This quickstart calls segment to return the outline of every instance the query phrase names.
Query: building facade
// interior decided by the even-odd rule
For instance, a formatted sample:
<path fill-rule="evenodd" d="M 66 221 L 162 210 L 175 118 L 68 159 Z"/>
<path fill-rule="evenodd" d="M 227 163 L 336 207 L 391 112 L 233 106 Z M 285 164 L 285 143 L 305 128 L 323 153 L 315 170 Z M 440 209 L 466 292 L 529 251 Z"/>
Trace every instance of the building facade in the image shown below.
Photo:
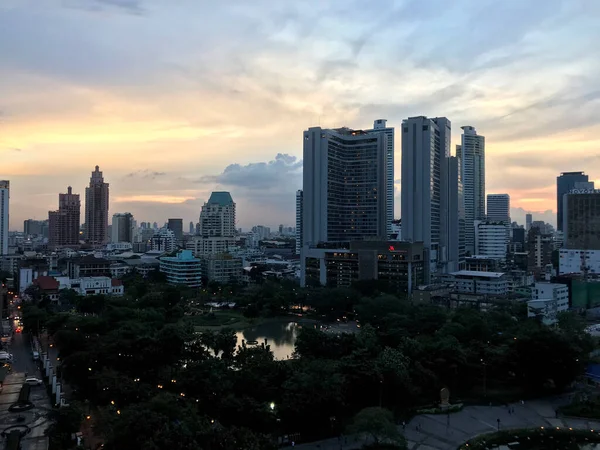
<path fill-rule="evenodd" d="M 475 254 L 493 258 L 498 260 L 505 261 L 507 253 L 509 241 L 509 235 L 507 231 L 507 226 L 505 222 L 481 221 L 475 221 L 474 225 L 475 231 Z"/>
<path fill-rule="evenodd" d="M 532 295 L 531 300 L 527 302 L 528 308 L 528 317 L 536 318 L 546 325 L 551 325 L 556 323 L 558 319 L 558 314 L 568 310 L 569 306 L 569 289 L 567 285 L 554 283 L 536 283 L 531 291 Z"/>
<path fill-rule="evenodd" d="M 339 242 L 369 238 L 385 239 L 387 235 L 386 195 L 386 139 L 384 133 L 368 133 L 364 131 L 345 128 L 333 129 L 323 129 L 319 127 L 314 127 L 304 131 L 303 150 L 303 245 L 315 245 L 321 242 Z"/>
<path fill-rule="evenodd" d="M 568 249 L 563 248 L 559 250 L 559 275 L 572 274 L 585 274 L 592 277 L 600 277 L 600 250 Z"/>
<path fill-rule="evenodd" d="M 451 122 L 446 118 L 430 118 L 419 116 L 402 120 L 402 174 L 401 179 L 402 239 L 414 242 L 423 242 L 428 251 L 428 274 L 442 273 L 458 266 L 459 261 L 454 260 L 460 253 L 460 229 L 462 210 L 458 196 L 462 195 L 460 159 L 453 160 L 450 156 Z"/>
<path fill-rule="evenodd" d="M 486 216 L 488 221 L 499 222 L 503 222 L 509 225 L 511 224 L 510 211 L 510 198 L 509 194 L 487 194 L 487 211 Z"/>
<path fill-rule="evenodd" d="M 295 251 L 296 255 L 300 255 L 303 243 L 303 235 L 302 231 L 303 223 L 303 191 L 299 189 L 296 193 L 296 219 L 295 240 L 296 238 L 295 247 Z"/>
<path fill-rule="evenodd" d="M 236 206 L 229 192 L 212 192 L 210 198 L 202 207 L 199 220 L 198 229 L 198 235 L 202 237 L 224 237 L 233 238 L 236 233 L 235 225 L 236 215 Z"/>
<path fill-rule="evenodd" d="M 467 253 L 473 254 L 475 250 L 475 236 L 474 221 L 485 219 L 485 137 L 478 135 L 474 127 L 470 126 L 462 126 L 463 133 L 461 137 L 461 145 L 456 147 L 456 156 L 458 157 L 461 168 L 465 213 L 465 244 Z"/>
<path fill-rule="evenodd" d="M 10 182 L 7 180 L 0 180 L 0 255 L 8 255 L 8 248 L 9 238 L 8 234 L 9 228 L 9 211 L 10 189 Z"/>
<path fill-rule="evenodd" d="M 304 247 L 301 259 L 301 286 L 325 285 L 332 287 L 349 287 L 355 282 L 361 280 L 377 280 L 409 295 L 418 285 L 425 284 L 426 274 L 426 252 L 422 243 L 415 243 L 391 241 L 355 241 L 347 243 L 335 243 L 313 247 Z"/>
<path fill-rule="evenodd" d="M 111 242 L 114 243 L 126 242 L 133 243 L 134 241 L 135 222 L 131 213 L 118 213 L 113 215 L 112 219 L 111 238 Z"/>
<path fill-rule="evenodd" d="M 177 242 L 174 235 L 173 231 L 167 228 L 162 228 L 155 234 L 151 237 L 150 242 L 150 246 L 151 250 L 155 251 L 159 251 L 167 253 L 174 252 L 177 248 Z"/>
<path fill-rule="evenodd" d="M 167 228 L 173 231 L 176 240 L 179 242 L 183 240 L 183 219 L 177 218 L 169 218 L 168 221 Z"/>
<path fill-rule="evenodd" d="M 477 294 L 499 296 L 504 296 L 508 294 L 509 290 L 509 280 L 505 273 L 499 272 L 484 272 L 464 270 L 452 273 L 448 277 L 448 281 L 453 283 L 454 287 L 453 291 L 458 293 L 467 294 Z"/>
<path fill-rule="evenodd" d="M 527 233 L 530 229 L 532 225 L 533 219 L 532 214 L 528 214 L 530 213 L 526 214 L 526 225 L 525 229 Z"/>
<path fill-rule="evenodd" d="M 49 227 L 48 220 L 43 220 L 26 219 L 24 222 L 24 236 L 39 236 L 48 237 Z"/>
<path fill-rule="evenodd" d="M 552 264 L 552 252 L 554 248 L 553 241 L 553 236 L 550 234 L 543 234 L 538 227 L 531 227 L 528 233 L 526 246 L 527 250 L 527 270 L 536 273 L 537 276 L 542 272 L 547 265 Z"/>
<path fill-rule="evenodd" d="M 565 249 L 596 250 L 600 250 L 600 190 L 590 190 L 574 191 L 563 196 L 563 219 L 564 245 Z"/>
<path fill-rule="evenodd" d="M 583 172 L 562 172 L 557 178 L 557 230 L 563 231 L 563 214 L 564 209 L 563 202 L 563 196 L 575 188 L 576 183 L 585 183 L 589 182 L 589 177 Z"/>
<path fill-rule="evenodd" d="M 387 119 L 378 119 L 374 121 L 373 129 L 364 131 L 375 133 L 384 133 L 386 137 L 386 142 L 385 146 L 386 150 L 386 204 L 387 226 L 387 238 L 389 239 L 392 232 L 392 228 L 391 224 L 394 219 L 394 156 L 395 152 L 394 148 L 395 136 L 395 131 L 394 127 L 387 127 Z"/>
<path fill-rule="evenodd" d="M 200 258 L 203 277 L 207 280 L 217 282 L 223 284 L 227 284 L 240 282 L 243 270 L 242 259 L 243 258 L 235 257 L 229 254 L 224 253 L 219 255 L 214 254 L 204 256 Z"/>
<path fill-rule="evenodd" d="M 191 251 L 187 250 L 180 250 L 175 257 L 161 257 L 159 271 L 165 274 L 168 283 L 183 285 L 190 287 L 201 287 L 202 283 L 202 271 L 201 260 L 194 257 Z"/>
<path fill-rule="evenodd" d="M 79 194 L 73 194 L 71 186 L 69 186 L 66 193 L 59 193 L 59 209 L 56 211 L 50 211 L 48 216 L 49 236 L 49 247 L 53 249 L 67 246 L 69 247 L 78 245 L 80 240 L 80 213 L 81 207 Z"/>
<path fill-rule="evenodd" d="M 106 244 L 108 240 L 108 222 L 109 200 L 109 184 L 104 182 L 103 175 L 97 165 L 91 175 L 89 187 L 86 187 L 85 224 L 85 238 L 87 243 L 97 246 Z"/>

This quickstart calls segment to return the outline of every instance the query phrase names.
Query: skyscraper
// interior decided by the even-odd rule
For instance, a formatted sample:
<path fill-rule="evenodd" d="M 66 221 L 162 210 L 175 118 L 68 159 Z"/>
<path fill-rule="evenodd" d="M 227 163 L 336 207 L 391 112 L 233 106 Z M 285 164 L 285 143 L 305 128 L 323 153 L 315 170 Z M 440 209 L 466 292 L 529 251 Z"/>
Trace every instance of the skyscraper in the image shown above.
<path fill-rule="evenodd" d="M 134 223 L 133 215 L 127 212 L 125 213 L 117 213 L 112 216 L 111 238 L 111 242 L 115 243 L 124 242 L 134 243 Z"/>
<path fill-rule="evenodd" d="M 527 215 L 526 213 L 526 228 L 525 228 L 527 232 L 530 230 L 532 224 L 533 218 L 532 219 L 532 214 L 528 213 Z"/>
<path fill-rule="evenodd" d="M 506 222 L 509 226 L 511 221 L 510 216 L 510 198 L 509 194 L 487 194 L 487 217 L 488 221 L 501 222 Z"/>
<path fill-rule="evenodd" d="M 183 237 L 183 219 L 177 218 L 169 218 L 167 228 L 173 231 L 175 236 L 176 241 L 182 241 Z"/>
<path fill-rule="evenodd" d="M 10 182 L 7 180 L 0 180 L 0 255 L 8 255 L 8 241 L 9 219 L 9 210 L 10 188 Z"/>
<path fill-rule="evenodd" d="M 450 205 L 449 188 L 450 183 L 458 183 L 453 195 L 459 195 L 458 184 L 460 174 L 457 160 L 451 177 L 449 172 L 452 164 L 448 159 L 450 155 L 451 123 L 446 117 L 430 118 L 419 116 L 402 120 L 402 172 L 401 181 L 402 239 L 414 242 L 423 242 L 429 253 L 428 270 L 429 274 L 445 270 L 453 264 L 448 265 L 448 249 L 442 247 L 459 241 L 459 236 L 447 236 L 448 230 L 454 229 L 454 216 L 451 225 L 448 217 Z M 456 220 L 458 220 L 458 208 L 456 208 Z"/>
<path fill-rule="evenodd" d="M 195 233 L 195 225 L 193 221 L 190 221 L 189 226 L 189 234 L 194 235 Z"/>
<path fill-rule="evenodd" d="M 378 119 L 374 121 L 374 125 L 372 130 L 364 130 L 368 132 L 383 132 L 386 136 L 386 203 L 387 225 L 387 230 L 388 238 L 390 238 L 392 231 L 392 222 L 394 219 L 394 138 L 395 131 L 394 127 L 386 127 L 387 119 Z"/>
<path fill-rule="evenodd" d="M 296 242 L 296 246 L 295 250 L 297 255 L 300 255 L 301 249 L 303 245 L 303 235 L 302 231 L 303 223 L 303 191 L 299 189 L 296 193 L 296 227 L 295 232 Z"/>
<path fill-rule="evenodd" d="M 50 248 L 54 248 L 68 246 L 75 246 L 79 244 L 80 236 L 80 198 L 79 194 L 72 194 L 72 186 L 68 186 L 67 193 L 59 193 L 59 210 L 49 212 L 49 244 Z"/>
<path fill-rule="evenodd" d="M 85 234 L 86 242 L 93 245 L 104 245 L 108 240 L 108 222 L 109 200 L 109 184 L 104 182 L 103 175 L 99 170 L 99 166 L 95 166 L 95 170 L 91 175 L 89 187 L 86 187 L 85 196 L 86 196 L 85 215 Z"/>
<path fill-rule="evenodd" d="M 386 138 L 385 133 L 372 133 L 347 128 L 331 129 L 312 127 L 304 132 L 303 159 L 303 227 L 303 245 L 315 245 L 321 242 L 346 242 L 370 238 L 387 239 L 386 181 L 387 161 Z"/>
<path fill-rule="evenodd" d="M 485 219 L 485 137 L 478 135 L 474 127 L 470 126 L 462 126 L 463 133 L 461 137 L 461 145 L 456 147 L 456 155 L 461 166 L 465 211 L 465 244 L 467 253 L 473 254 L 475 250 L 475 234 L 474 221 Z"/>
<path fill-rule="evenodd" d="M 589 181 L 588 175 L 583 172 L 562 172 L 557 178 L 557 231 L 563 231 L 563 196 L 576 187 L 575 184 Z"/>
<path fill-rule="evenodd" d="M 564 245 L 565 249 L 588 250 L 600 250 L 600 191 L 593 191 L 581 193 L 569 193 L 564 195 L 563 200 L 563 219 Z"/>

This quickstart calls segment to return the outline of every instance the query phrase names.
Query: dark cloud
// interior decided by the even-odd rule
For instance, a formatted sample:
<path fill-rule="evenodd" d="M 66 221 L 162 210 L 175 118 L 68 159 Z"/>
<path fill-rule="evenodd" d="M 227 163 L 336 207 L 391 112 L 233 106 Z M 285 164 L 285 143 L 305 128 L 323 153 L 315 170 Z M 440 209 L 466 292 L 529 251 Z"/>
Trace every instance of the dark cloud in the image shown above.
<path fill-rule="evenodd" d="M 259 189 L 281 189 L 301 179 L 302 161 L 291 155 L 278 153 L 273 160 L 267 162 L 251 163 L 245 165 L 233 164 L 227 166 L 221 174 L 214 176 L 206 176 L 197 181 L 203 183 L 215 183 L 219 185 L 244 188 L 252 190 Z"/>
<path fill-rule="evenodd" d="M 151 179 L 155 179 L 158 177 L 165 176 L 167 172 L 151 171 L 147 169 L 146 169 L 144 170 L 140 170 L 126 174 L 125 177 L 130 178 L 136 177 L 139 178 Z"/>

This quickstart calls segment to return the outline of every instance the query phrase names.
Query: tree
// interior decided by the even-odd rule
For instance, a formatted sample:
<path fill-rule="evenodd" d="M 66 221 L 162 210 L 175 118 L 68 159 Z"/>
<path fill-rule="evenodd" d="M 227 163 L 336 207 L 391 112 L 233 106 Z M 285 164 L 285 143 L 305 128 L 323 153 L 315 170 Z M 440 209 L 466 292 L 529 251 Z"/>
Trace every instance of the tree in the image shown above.
<path fill-rule="evenodd" d="M 76 442 L 72 439 L 72 434 L 79 431 L 83 416 L 81 409 L 75 405 L 70 406 L 50 411 L 49 415 L 53 422 L 44 433 L 49 437 L 50 445 L 50 449 L 59 450 L 73 448 Z"/>
<path fill-rule="evenodd" d="M 350 433 L 370 436 L 376 444 L 384 442 L 391 442 L 397 444 L 399 448 L 406 449 L 407 447 L 405 439 L 398 430 L 394 422 L 393 414 L 388 410 L 377 407 L 370 407 L 362 410 L 356 415 L 349 429 Z"/>

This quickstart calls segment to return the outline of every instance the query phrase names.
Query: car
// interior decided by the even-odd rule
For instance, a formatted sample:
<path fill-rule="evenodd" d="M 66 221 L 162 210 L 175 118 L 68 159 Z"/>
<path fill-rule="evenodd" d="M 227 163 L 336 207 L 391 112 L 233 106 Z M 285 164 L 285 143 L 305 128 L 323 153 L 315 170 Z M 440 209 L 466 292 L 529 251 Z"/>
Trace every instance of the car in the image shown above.
<path fill-rule="evenodd" d="M 35 351 L 34 352 L 33 350 L 32 355 L 33 360 L 39 360 L 39 352 Z"/>
<path fill-rule="evenodd" d="M 35 377 L 28 377 L 27 379 L 26 377 L 25 383 L 31 386 L 38 386 L 42 384 L 42 380 Z"/>

